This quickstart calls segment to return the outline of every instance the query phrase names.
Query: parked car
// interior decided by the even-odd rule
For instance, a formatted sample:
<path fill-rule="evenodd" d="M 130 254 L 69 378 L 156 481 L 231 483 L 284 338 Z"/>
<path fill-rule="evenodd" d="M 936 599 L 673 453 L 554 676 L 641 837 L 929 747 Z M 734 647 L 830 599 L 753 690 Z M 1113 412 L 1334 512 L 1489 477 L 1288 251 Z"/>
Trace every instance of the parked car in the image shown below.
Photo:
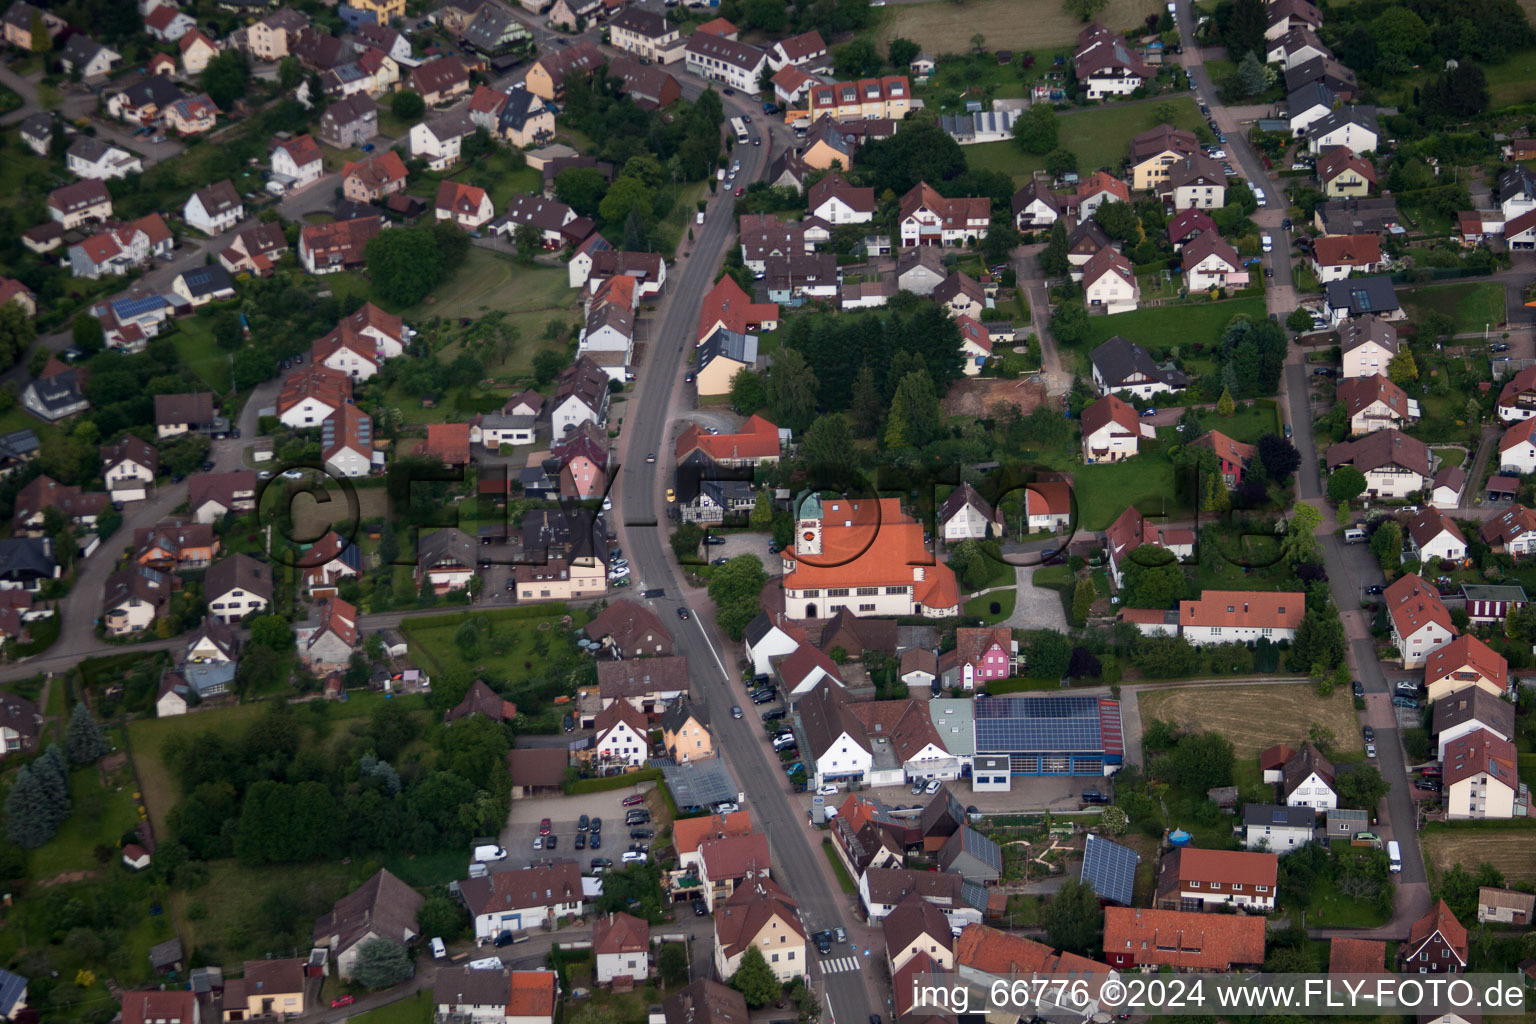
<path fill-rule="evenodd" d="M 1397 681 L 1394 685 L 1394 690 L 1396 694 L 1414 697 L 1418 695 L 1420 687 L 1418 683 L 1412 680 L 1404 679 Z"/>
<path fill-rule="evenodd" d="M 943 785 L 942 780 L 935 778 L 928 781 L 924 789 L 925 795 L 931 795 L 937 793 Z"/>
<path fill-rule="evenodd" d="M 633 794 L 624 798 L 621 802 L 622 806 L 631 807 L 644 803 L 644 797 L 639 794 Z"/>
<path fill-rule="evenodd" d="M 602 829 L 602 817 L 594 817 L 591 822 L 590 829 L 591 833 L 600 833 Z"/>
<path fill-rule="evenodd" d="M 551 834 L 552 830 L 552 823 L 550 818 L 545 818 L 541 820 L 539 827 L 539 834 L 542 836 L 547 836 Z"/>
<path fill-rule="evenodd" d="M 1507 352 L 1510 350 L 1510 346 L 1506 343 L 1500 342 L 1490 343 L 1489 348 L 1490 352 L 1498 353 Z"/>
<path fill-rule="evenodd" d="M 586 833 L 578 833 L 575 838 L 573 846 L 577 850 L 582 850 L 586 848 L 588 838 Z"/>
<path fill-rule="evenodd" d="M 707 545 L 723 545 L 727 543 L 727 538 L 714 534 L 707 534 L 703 543 Z"/>
<path fill-rule="evenodd" d="M 1375 743 L 1367 743 L 1365 746 L 1366 757 L 1372 759 L 1377 756 L 1377 749 Z"/>
<path fill-rule="evenodd" d="M 351 1005 L 356 1001 L 355 996 L 351 994 L 346 994 L 332 1000 L 330 1004 L 333 1009 Z"/>
<path fill-rule="evenodd" d="M 680 620 L 688 621 L 691 617 L 689 609 L 685 607 L 679 607 L 677 610 L 677 615 Z"/>
<path fill-rule="evenodd" d="M 731 716 L 734 719 L 741 719 L 744 717 L 743 710 L 739 705 L 733 705 L 730 710 Z"/>
<path fill-rule="evenodd" d="M 1365 590 L 1365 594 L 1369 596 L 1378 596 L 1384 594 L 1384 588 L 1380 585 L 1370 585 Z"/>
<path fill-rule="evenodd" d="M 840 791 L 836 785 L 826 784 L 817 788 L 816 793 L 822 796 L 836 796 Z"/>
<path fill-rule="evenodd" d="M 1364 740 L 1368 742 L 1374 741 L 1374 730 L 1372 726 L 1368 725 L 1364 725 L 1362 728 L 1362 735 Z"/>
<path fill-rule="evenodd" d="M 1415 710 L 1419 709 L 1420 705 L 1419 701 L 1411 697 L 1398 695 L 1393 697 L 1393 707 Z"/>
<path fill-rule="evenodd" d="M 1080 798 L 1083 803 L 1094 804 L 1106 804 L 1110 803 L 1110 797 L 1097 789 L 1088 789 L 1083 791 Z"/>
<path fill-rule="evenodd" d="M 654 829 L 644 828 L 632 828 L 629 833 L 631 840 L 649 840 L 654 838 L 655 834 Z"/>
<path fill-rule="evenodd" d="M 1364 697 L 1365 692 L 1364 690 L 1363 683 L 1359 680 L 1354 680 L 1351 685 L 1352 693 L 1354 697 Z"/>
<path fill-rule="evenodd" d="M 578 818 L 577 828 L 579 832 L 585 832 L 589 830 L 590 826 L 590 819 L 588 815 L 582 814 Z"/>
<path fill-rule="evenodd" d="M 546 849 L 553 850 L 558 847 L 558 836 L 554 835 L 547 836 L 546 845 Z"/>
<path fill-rule="evenodd" d="M 909 792 L 913 795 L 921 795 L 926 784 L 924 780 L 919 779 L 913 782 Z"/>
<path fill-rule="evenodd" d="M 694 917 L 703 917 L 707 916 L 709 912 L 705 902 L 701 899 L 692 901 Z"/>

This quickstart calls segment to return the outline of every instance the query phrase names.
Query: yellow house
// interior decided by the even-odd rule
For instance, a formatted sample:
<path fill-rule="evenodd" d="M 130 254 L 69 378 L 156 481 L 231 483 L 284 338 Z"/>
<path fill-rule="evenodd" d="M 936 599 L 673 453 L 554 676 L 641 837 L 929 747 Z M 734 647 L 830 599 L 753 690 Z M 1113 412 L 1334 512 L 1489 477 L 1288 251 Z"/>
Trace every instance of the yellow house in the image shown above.
<path fill-rule="evenodd" d="M 765 876 L 738 885 L 729 898 L 715 906 L 715 964 L 719 977 L 730 977 L 740 968 L 742 958 L 748 948 L 757 947 L 778 980 L 783 983 L 806 977 L 808 968 L 806 934 L 799 919 L 797 903 L 778 885 Z"/>
<path fill-rule="evenodd" d="M 306 1012 L 304 962 L 300 957 L 279 960 L 245 961 L 244 977 L 226 981 L 223 1005 L 223 1019 L 226 1024 L 260 1018 L 284 1019 L 298 1016 Z"/>
<path fill-rule="evenodd" d="M 817 170 L 828 170 L 836 166 L 846 170 L 852 167 L 855 144 L 852 139 L 840 132 L 830 120 L 821 120 L 808 133 L 807 141 L 801 156 L 804 163 Z"/>
<path fill-rule="evenodd" d="M 1199 151 L 1199 144 L 1193 132 L 1176 129 L 1165 123 L 1132 138 L 1130 145 L 1131 188 L 1136 191 L 1153 191 L 1166 183 L 1170 168 L 1180 160 Z"/>
<path fill-rule="evenodd" d="M 697 394 L 702 395 L 720 395 L 729 393 L 731 380 L 739 370 L 756 368 L 758 341 L 757 335 L 742 334 L 719 326 L 697 348 Z"/>
<path fill-rule="evenodd" d="M 604 594 L 607 590 L 603 562 L 588 556 L 569 562 L 562 559 L 551 559 L 540 565 L 518 565 L 513 568 L 518 601 L 561 601 Z"/>
<path fill-rule="evenodd" d="M 350 5 L 362 10 L 372 12 L 378 17 L 380 24 L 387 25 L 395 18 L 405 17 L 406 9 L 405 0 L 349 0 Z"/>
<path fill-rule="evenodd" d="M 714 756 L 712 736 L 706 723 L 687 700 L 682 700 L 668 709 L 660 719 L 664 746 L 670 756 L 680 763 L 684 763 L 708 759 Z"/>
<path fill-rule="evenodd" d="M 1370 161 L 1350 152 L 1347 147 L 1337 147 L 1319 159 L 1317 165 L 1317 175 L 1323 191 L 1330 198 L 1360 198 L 1368 196 L 1377 183 L 1375 168 Z"/>
<path fill-rule="evenodd" d="M 1472 635 L 1463 635 L 1436 650 L 1428 656 L 1425 667 L 1425 683 L 1428 699 L 1431 704 L 1454 693 L 1475 687 L 1502 699 L 1508 692 L 1508 666 L 1504 658 L 1482 641 Z"/>

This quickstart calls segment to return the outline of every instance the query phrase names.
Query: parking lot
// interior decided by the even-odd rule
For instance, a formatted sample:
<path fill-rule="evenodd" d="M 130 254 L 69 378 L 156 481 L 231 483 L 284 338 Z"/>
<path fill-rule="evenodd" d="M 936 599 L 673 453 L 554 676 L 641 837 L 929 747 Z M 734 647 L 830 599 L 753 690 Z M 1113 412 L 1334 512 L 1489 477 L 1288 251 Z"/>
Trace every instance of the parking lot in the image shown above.
<path fill-rule="evenodd" d="M 625 820 L 624 798 L 640 793 L 648 795 L 645 807 L 652 812 L 652 823 L 644 827 L 659 831 L 665 819 L 664 804 L 654 792 L 655 783 L 646 783 L 607 792 L 513 801 L 508 824 L 501 834 L 500 843 L 508 851 L 506 860 L 490 865 L 493 871 L 519 869 L 551 859 L 575 859 L 584 869 L 595 855 L 605 857 L 617 863 L 631 842 Z M 577 849 L 578 823 L 582 815 L 602 819 L 600 850 Z M 558 841 L 554 850 L 532 848 L 541 821 L 547 817 L 551 822 L 551 834 Z"/>
<path fill-rule="evenodd" d="M 709 559 L 730 558 L 745 554 L 755 555 L 761 559 L 765 568 L 772 574 L 777 572 L 780 560 L 779 556 L 767 550 L 773 539 L 769 533 L 727 533 L 720 535 L 725 544 L 708 544 L 705 549 Z"/>

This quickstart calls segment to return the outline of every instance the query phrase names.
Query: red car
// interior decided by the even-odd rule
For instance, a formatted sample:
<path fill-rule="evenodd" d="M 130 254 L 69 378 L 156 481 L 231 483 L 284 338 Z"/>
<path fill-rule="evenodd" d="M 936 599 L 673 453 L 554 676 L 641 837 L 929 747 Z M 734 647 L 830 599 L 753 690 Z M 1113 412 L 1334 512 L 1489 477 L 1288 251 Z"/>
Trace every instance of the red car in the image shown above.
<path fill-rule="evenodd" d="M 737 197 L 742 197 L 744 194 L 744 188 L 740 187 L 735 189 L 734 195 Z"/>
<path fill-rule="evenodd" d="M 542 836 L 547 836 L 551 834 L 552 828 L 552 824 L 550 819 L 546 818 L 541 820 L 539 828 L 539 834 Z"/>
<path fill-rule="evenodd" d="M 355 996 L 348 994 L 332 1000 L 331 1003 L 331 1008 L 338 1008 L 350 1005 L 355 1002 Z"/>
<path fill-rule="evenodd" d="M 622 805 L 627 807 L 641 805 L 644 801 L 644 797 L 639 794 L 636 794 L 625 797 L 622 801 Z"/>

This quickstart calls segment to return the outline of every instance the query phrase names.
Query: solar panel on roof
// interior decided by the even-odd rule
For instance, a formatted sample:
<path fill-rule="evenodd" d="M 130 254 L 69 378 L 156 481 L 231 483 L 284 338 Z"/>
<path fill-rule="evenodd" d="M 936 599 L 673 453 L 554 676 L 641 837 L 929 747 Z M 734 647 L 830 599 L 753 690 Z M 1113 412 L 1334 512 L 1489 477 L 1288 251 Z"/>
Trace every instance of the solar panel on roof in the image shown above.
<path fill-rule="evenodd" d="M 1103 740 L 1099 700 L 1089 697 L 1033 697 L 1022 698 L 991 699 L 976 702 L 976 741 L 978 750 L 1026 750 L 1074 752 L 1100 750 Z"/>
<path fill-rule="evenodd" d="M 1128 907 L 1132 902 L 1135 874 L 1140 858 L 1136 851 L 1091 833 L 1087 837 L 1080 881 L 1089 884 L 1099 897 Z"/>
<path fill-rule="evenodd" d="M 1363 312 L 1369 312 L 1372 308 L 1369 293 L 1363 289 L 1356 289 L 1352 293 L 1357 308 Z"/>

